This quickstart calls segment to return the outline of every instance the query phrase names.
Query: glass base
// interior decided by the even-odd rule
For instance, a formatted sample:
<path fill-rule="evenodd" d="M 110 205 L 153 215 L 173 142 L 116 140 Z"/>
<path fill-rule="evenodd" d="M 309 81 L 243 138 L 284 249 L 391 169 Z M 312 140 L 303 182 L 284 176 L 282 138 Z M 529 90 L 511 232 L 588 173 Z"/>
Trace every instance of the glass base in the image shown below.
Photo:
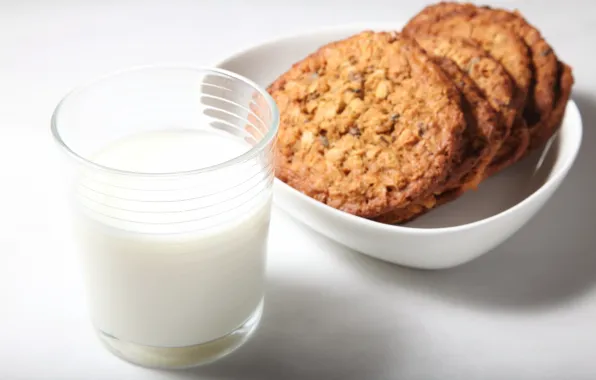
<path fill-rule="evenodd" d="M 192 346 L 170 348 L 141 345 L 121 340 L 97 329 L 100 340 L 114 354 L 120 358 L 133 364 L 149 368 L 170 369 L 185 369 L 211 363 L 228 355 L 243 345 L 250 337 L 258 326 L 262 315 L 263 303 L 262 301 L 253 314 L 248 318 L 246 322 L 230 333 L 218 339 Z"/>

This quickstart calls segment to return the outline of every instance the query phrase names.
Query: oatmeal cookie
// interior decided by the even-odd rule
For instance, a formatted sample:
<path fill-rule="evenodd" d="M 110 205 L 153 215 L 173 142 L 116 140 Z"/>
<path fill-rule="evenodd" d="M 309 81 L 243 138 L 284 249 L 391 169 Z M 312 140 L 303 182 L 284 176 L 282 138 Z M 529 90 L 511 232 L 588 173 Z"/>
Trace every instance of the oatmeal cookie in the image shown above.
<path fill-rule="evenodd" d="M 421 35 L 416 35 L 415 39 L 428 53 L 434 56 L 447 58 L 453 61 L 459 68 L 465 72 L 493 108 L 499 112 L 502 122 L 496 124 L 491 144 L 494 149 L 493 156 L 495 156 L 500 147 L 509 136 L 516 117 L 517 110 L 514 102 L 515 85 L 503 66 L 472 41 L 464 38 Z"/>
<path fill-rule="evenodd" d="M 404 29 L 404 33 L 411 36 L 422 35 L 432 35 L 452 37 L 468 38 L 476 42 L 495 59 L 501 63 L 513 80 L 516 86 L 513 105 L 517 111 L 517 120 L 521 120 L 532 78 L 531 63 L 527 46 L 512 30 L 501 24 L 488 18 L 480 18 L 468 17 L 465 12 L 450 11 L 443 9 L 451 3 L 442 3 L 437 5 L 426 8 L 408 22 Z M 527 129 L 527 124 L 523 122 L 515 122 L 512 128 L 510 140 L 506 140 L 499 155 L 500 168 L 515 163 L 514 157 L 520 157 L 524 154 L 527 147 L 514 141 L 517 137 L 527 135 L 529 131 L 517 131 L 521 129 Z M 524 151 L 515 151 L 511 154 L 511 146 Z M 509 153 L 512 159 L 506 160 L 505 152 Z"/>
<path fill-rule="evenodd" d="M 479 13 L 479 17 L 488 17 L 506 26 L 520 36 L 529 48 L 533 69 L 533 78 L 529 94 L 529 98 L 524 111 L 524 117 L 527 123 L 531 137 L 530 144 L 530 149 L 535 149 L 543 144 L 542 136 L 548 127 L 548 121 L 555 105 L 558 74 L 558 59 L 552 48 L 544 39 L 539 31 L 533 26 L 517 11 L 512 12 L 500 9 L 493 9 L 489 7 L 481 7 Z"/>
<path fill-rule="evenodd" d="M 525 43 L 529 49 L 533 72 L 532 80 L 524 113 L 524 117 L 531 133 L 531 149 L 541 145 L 543 141 L 541 137 L 543 129 L 547 128 L 549 118 L 555 104 L 558 75 L 558 59 L 552 48 L 544 39 L 539 30 L 530 24 L 519 12 L 493 8 L 486 6 L 480 7 L 467 3 L 440 3 L 440 4 L 428 7 L 428 12 L 441 14 L 441 17 L 449 17 L 454 14 L 463 15 L 470 19 L 481 20 L 488 20 L 499 23 L 518 35 Z"/>
<path fill-rule="evenodd" d="M 464 96 L 462 103 L 467 126 L 464 133 L 464 144 L 465 148 L 462 160 L 449 175 L 446 184 L 441 191 L 402 209 L 397 209 L 379 216 L 375 220 L 394 224 L 407 222 L 435 207 L 455 199 L 469 188 L 475 188 L 485 176 L 486 168 L 490 163 L 498 147 L 493 142 L 500 123 L 499 116 L 490 105 L 476 86 L 473 80 L 452 61 L 446 58 L 434 58 L 434 60 L 453 81 Z"/>
<path fill-rule="evenodd" d="M 408 206 L 408 208 L 399 212 L 389 212 L 374 218 L 375 221 L 387 224 L 404 224 L 410 222 L 435 208 L 458 199 L 465 192 L 460 188 L 448 191 L 441 194 L 432 205 L 428 204 L 418 203 Z"/>
<path fill-rule="evenodd" d="M 572 68 L 563 62 L 559 62 L 559 78 L 557 88 L 557 96 L 553 110 L 540 138 L 542 143 L 546 143 L 559 128 L 563 119 L 568 100 L 569 100 L 574 82 L 574 78 L 572 72 Z"/>
<path fill-rule="evenodd" d="M 530 132 L 525 120 L 520 114 L 515 122 L 513 131 L 509 136 L 496 154 L 486 172 L 486 177 L 496 174 L 522 158 L 528 150 L 530 142 Z"/>
<path fill-rule="evenodd" d="M 341 41 L 328 44 L 295 65 L 275 81 L 268 89 L 280 108 L 280 127 L 276 148 L 276 176 L 294 188 L 328 205 L 352 214 L 371 218 L 395 209 L 405 207 L 436 192 L 445 183 L 446 177 L 461 160 L 463 133 L 466 127 L 459 91 L 446 75 L 414 41 L 396 33 L 366 31 Z"/>

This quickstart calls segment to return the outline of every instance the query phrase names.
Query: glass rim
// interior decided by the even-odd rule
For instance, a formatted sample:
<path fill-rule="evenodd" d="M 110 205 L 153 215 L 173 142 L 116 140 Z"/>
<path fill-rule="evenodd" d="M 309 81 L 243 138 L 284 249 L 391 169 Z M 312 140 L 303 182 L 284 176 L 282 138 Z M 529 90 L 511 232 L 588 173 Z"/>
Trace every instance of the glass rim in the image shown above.
<path fill-rule="evenodd" d="M 192 175 L 215 171 L 248 161 L 264 150 L 267 145 L 274 139 L 279 128 L 280 118 L 278 107 L 269 93 L 262 87 L 251 80 L 239 74 L 224 69 L 189 65 L 168 65 L 157 64 L 153 65 L 143 65 L 117 70 L 100 76 L 95 79 L 71 89 L 58 103 L 51 116 L 51 131 L 54 139 L 67 154 L 79 162 L 100 170 L 116 174 L 143 177 L 166 177 Z M 195 169 L 178 171 L 153 173 L 124 170 L 102 165 L 82 156 L 73 149 L 63 140 L 58 128 L 58 116 L 67 100 L 104 81 L 125 74 L 155 69 L 164 70 L 184 70 L 198 73 L 200 72 L 221 74 L 248 84 L 264 98 L 271 112 L 271 126 L 258 143 L 242 154 L 217 164 Z"/>

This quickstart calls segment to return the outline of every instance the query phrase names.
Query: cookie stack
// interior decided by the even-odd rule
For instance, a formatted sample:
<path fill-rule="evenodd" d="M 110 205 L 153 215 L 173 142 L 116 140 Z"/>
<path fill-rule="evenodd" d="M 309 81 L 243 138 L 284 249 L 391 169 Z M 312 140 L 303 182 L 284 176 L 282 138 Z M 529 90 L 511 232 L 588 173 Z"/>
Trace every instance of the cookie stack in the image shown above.
<path fill-rule="evenodd" d="M 401 32 L 364 32 L 322 47 L 279 77 L 268 89 L 280 108 L 281 121 L 277 145 L 276 176 L 294 188 L 328 205 L 352 214 L 386 223 L 404 223 L 477 187 L 481 181 L 520 160 L 530 151 L 542 147 L 560 126 L 573 83 L 571 68 L 558 60 L 553 50 L 541 36 L 519 13 L 460 3 L 440 3 L 426 8 L 410 20 Z"/>

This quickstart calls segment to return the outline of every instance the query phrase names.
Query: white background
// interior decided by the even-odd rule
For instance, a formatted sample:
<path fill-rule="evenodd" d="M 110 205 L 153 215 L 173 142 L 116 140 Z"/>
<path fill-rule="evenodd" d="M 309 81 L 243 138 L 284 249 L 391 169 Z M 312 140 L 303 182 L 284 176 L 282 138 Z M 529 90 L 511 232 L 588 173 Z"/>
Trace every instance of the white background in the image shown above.
<path fill-rule="evenodd" d="M 596 3 L 591 1 L 555 1 L 537 0 L 493 2 L 520 9 L 544 34 L 560 56 L 574 67 L 576 80 L 573 97 L 583 113 L 585 133 L 582 151 L 568 178 L 542 212 L 513 238 L 489 254 L 460 268 L 439 272 L 424 272 L 401 268 L 361 256 L 324 239 L 275 210 L 273 219 L 267 302 L 262 326 L 255 337 L 235 355 L 208 367 L 182 372 L 151 371 L 128 365 L 105 351 L 92 334 L 75 254 L 63 232 L 64 207 L 57 201 L 59 192 L 58 164 L 48 129 L 52 109 L 69 88 L 112 70 L 140 64 L 174 62 L 207 65 L 252 44 L 278 36 L 329 25 L 358 22 L 390 22 L 406 20 L 423 5 L 414 1 L 381 0 L 219 1 L 1 1 L 0 7 L 0 379 L 361 379 L 595 379 L 596 373 L 596 208 L 594 200 L 596 168 Z"/>

